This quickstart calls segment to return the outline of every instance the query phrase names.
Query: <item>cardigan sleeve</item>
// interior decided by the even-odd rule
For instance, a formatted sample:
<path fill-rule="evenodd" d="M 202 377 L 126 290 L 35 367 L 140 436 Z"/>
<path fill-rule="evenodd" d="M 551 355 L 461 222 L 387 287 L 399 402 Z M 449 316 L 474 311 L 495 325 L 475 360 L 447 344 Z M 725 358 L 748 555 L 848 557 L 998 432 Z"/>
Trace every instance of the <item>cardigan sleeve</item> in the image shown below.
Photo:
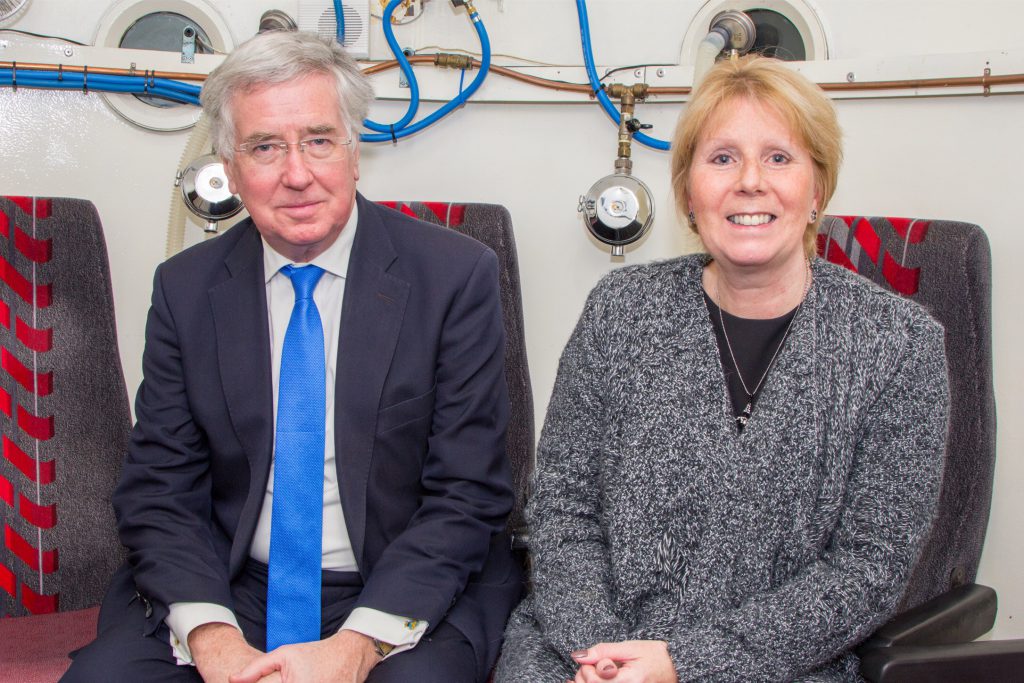
<path fill-rule="evenodd" d="M 527 509 L 532 559 L 532 597 L 535 617 L 550 646 L 567 660 L 570 652 L 603 641 L 623 640 L 627 631 L 613 611 L 609 550 L 602 524 L 602 504 L 600 498 L 600 458 L 605 409 L 602 387 L 606 370 L 598 340 L 600 336 L 599 289 L 592 293 L 560 360 L 558 372 L 539 445 L 532 495 Z"/>
<path fill-rule="evenodd" d="M 829 543 L 817 559 L 788 580 L 767 591 L 750 595 L 734 608 L 722 611 L 706 622 L 678 624 L 670 634 L 634 631 L 629 637 L 666 639 L 680 682 L 712 678 L 719 681 L 790 680 L 818 668 L 850 649 L 893 614 L 931 524 L 941 480 L 949 411 L 948 379 L 941 326 L 921 315 L 912 323 L 887 372 L 880 372 L 878 389 L 860 424 L 842 511 Z"/>

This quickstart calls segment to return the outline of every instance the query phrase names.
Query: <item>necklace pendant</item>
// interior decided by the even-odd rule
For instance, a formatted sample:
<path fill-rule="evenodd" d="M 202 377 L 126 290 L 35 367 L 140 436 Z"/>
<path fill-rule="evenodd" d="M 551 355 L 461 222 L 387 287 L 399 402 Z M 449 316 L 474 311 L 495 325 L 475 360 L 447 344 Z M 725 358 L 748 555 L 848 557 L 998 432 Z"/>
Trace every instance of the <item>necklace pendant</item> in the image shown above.
<path fill-rule="evenodd" d="M 752 414 L 752 402 L 748 400 L 743 410 L 741 415 L 735 417 L 735 419 L 741 428 L 745 426 L 749 420 Z"/>

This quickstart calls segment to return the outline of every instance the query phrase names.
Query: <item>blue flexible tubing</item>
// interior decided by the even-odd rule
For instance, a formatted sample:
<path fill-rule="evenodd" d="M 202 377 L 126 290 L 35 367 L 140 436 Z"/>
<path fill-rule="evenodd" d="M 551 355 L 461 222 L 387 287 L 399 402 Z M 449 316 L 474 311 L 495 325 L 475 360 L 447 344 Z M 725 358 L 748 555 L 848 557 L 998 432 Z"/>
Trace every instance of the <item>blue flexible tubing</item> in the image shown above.
<path fill-rule="evenodd" d="M 617 126 L 621 120 L 621 115 L 603 90 L 596 71 L 591 43 L 589 22 L 585 0 L 575 0 L 578 12 L 584 60 L 591 86 L 601 106 Z M 635 141 L 653 148 L 666 151 L 670 149 L 670 143 L 647 135 L 639 131 L 634 134 Z"/>
<path fill-rule="evenodd" d="M 391 20 L 395 9 L 403 0 L 391 0 L 385 9 L 382 18 L 383 29 L 386 40 L 409 84 L 410 96 L 409 104 L 405 115 L 393 124 L 381 124 L 369 119 L 364 120 L 363 125 L 368 129 L 382 133 L 388 133 L 387 139 L 391 139 L 390 132 L 400 130 L 409 124 L 415 116 L 418 110 L 420 100 L 419 95 L 419 87 L 412 67 L 395 38 Z"/>
<path fill-rule="evenodd" d="M 411 135 L 433 124 L 466 102 L 482 84 L 489 72 L 491 59 L 491 46 L 487 32 L 476 10 L 469 14 L 480 39 L 482 56 L 479 72 L 467 88 L 447 103 L 426 117 L 415 123 L 393 131 L 388 127 L 386 134 L 364 134 L 359 137 L 363 142 L 385 142 Z"/>
<path fill-rule="evenodd" d="M 48 71 L 17 69 L 17 84 L 25 87 L 55 89 L 78 90 L 86 89 L 104 92 L 154 95 L 174 101 L 195 105 L 199 104 L 199 87 L 189 84 L 162 78 L 100 74 L 91 74 L 87 76 L 80 72 L 65 72 L 59 73 Z M 0 72 L 0 84 L 14 86 L 15 69 L 3 68 Z"/>
<path fill-rule="evenodd" d="M 115 75 L 91 73 L 87 76 L 81 72 L 64 71 L 60 73 L 46 70 L 17 69 L 17 76 L 19 83 L 47 84 L 52 83 L 58 87 L 65 83 L 70 83 L 80 88 L 86 80 L 88 86 L 95 89 L 112 88 L 119 90 L 145 92 L 148 83 L 149 91 L 156 87 L 188 97 L 197 97 L 200 90 L 199 86 L 157 77 Z M 0 69 L 0 77 L 13 82 L 14 70 L 10 68 Z"/>
<path fill-rule="evenodd" d="M 199 105 L 200 86 L 163 78 L 101 74 L 86 74 L 70 71 L 62 72 L 4 68 L 0 70 L 0 85 L 13 86 L 15 73 L 18 84 L 24 87 L 71 90 L 90 90 L 103 92 L 151 95 L 186 104 Z M 478 89 L 489 72 L 491 57 L 491 46 L 484 24 L 475 11 L 470 16 L 480 40 L 482 51 L 481 65 L 478 74 L 465 90 L 460 89 L 460 93 L 448 103 L 420 121 L 410 126 L 409 122 L 415 115 L 419 103 L 418 86 L 411 67 L 395 40 L 390 20 L 395 8 L 403 0 L 391 0 L 385 11 L 384 32 L 410 84 L 410 106 L 405 116 L 393 125 L 379 124 L 368 120 L 363 122 L 369 129 L 379 131 L 381 135 L 363 134 L 360 139 L 370 142 L 382 142 L 407 136 L 431 125 L 467 101 Z"/>
<path fill-rule="evenodd" d="M 342 0 L 334 0 L 333 4 L 336 18 L 336 38 L 338 43 L 343 45 L 345 40 L 345 24 L 343 11 Z"/>

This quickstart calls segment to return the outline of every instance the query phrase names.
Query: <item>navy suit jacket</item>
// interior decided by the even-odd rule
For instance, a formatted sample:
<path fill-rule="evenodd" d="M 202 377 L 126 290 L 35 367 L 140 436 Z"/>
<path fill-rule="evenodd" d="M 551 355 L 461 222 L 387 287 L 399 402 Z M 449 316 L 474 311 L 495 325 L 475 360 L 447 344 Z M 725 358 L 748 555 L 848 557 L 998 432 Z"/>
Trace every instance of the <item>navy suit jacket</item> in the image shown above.
<path fill-rule="evenodd" d="M 513 500 L 504 442 L 509 403 L 504 378 L 504 339 L 495 254 L 483 245 L 452 231 L 421 222 L 357 197 L 360 216 L 345 287 L 337 361 L 335 424 L 338 477 L 347 526 L 364 586 L 356 605 L 428 621 L 432 629 L 446 619 L 471 640 L 483 673 L 495 659 L 506 617 L 519 596 L 521 580 L 503 529 Z M 245 564 L 271 468 L 273 433 L 271 366 L 262 241 L 248 219 L 218 237 L 174 256 L 157 269 L 146 333 L 142 383 L 136 401 L 136 421 L 114 505 L 137 591 L 152 607 L 147 623 L 150 634 L 160 626 L 171 602 L 210 602 L 232 607 L 230 585 Z"/>

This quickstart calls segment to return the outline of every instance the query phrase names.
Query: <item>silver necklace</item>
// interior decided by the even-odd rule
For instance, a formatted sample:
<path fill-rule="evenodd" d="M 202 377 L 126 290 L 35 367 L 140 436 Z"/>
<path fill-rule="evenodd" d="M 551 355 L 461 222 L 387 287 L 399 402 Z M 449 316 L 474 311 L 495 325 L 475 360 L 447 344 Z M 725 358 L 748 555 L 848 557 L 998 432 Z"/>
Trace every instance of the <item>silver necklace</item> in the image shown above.
<path fill-rule="evenodd" d="M 805 261 L 806 267 L 804 289 L 801 299 L 794 313 L 787 326 L 782 339 L 776 348 L 765 370 L 753 390 L 749 390 L 737 363 L 727 332 L 722 311 L 719 283 L 720 273 L 716 280 L 715 295 L 718 305 L 719 317 L 723 335 L 737 376 L 747 397 L 747 402 L 741 415 L 734 417 L 740 428 L 745 426 L 752 414 L 752 404 L 753 400 L 771 369 L 781 349 L 784 345 L 809 291 L 811 270 L 809 261 Z"/>

